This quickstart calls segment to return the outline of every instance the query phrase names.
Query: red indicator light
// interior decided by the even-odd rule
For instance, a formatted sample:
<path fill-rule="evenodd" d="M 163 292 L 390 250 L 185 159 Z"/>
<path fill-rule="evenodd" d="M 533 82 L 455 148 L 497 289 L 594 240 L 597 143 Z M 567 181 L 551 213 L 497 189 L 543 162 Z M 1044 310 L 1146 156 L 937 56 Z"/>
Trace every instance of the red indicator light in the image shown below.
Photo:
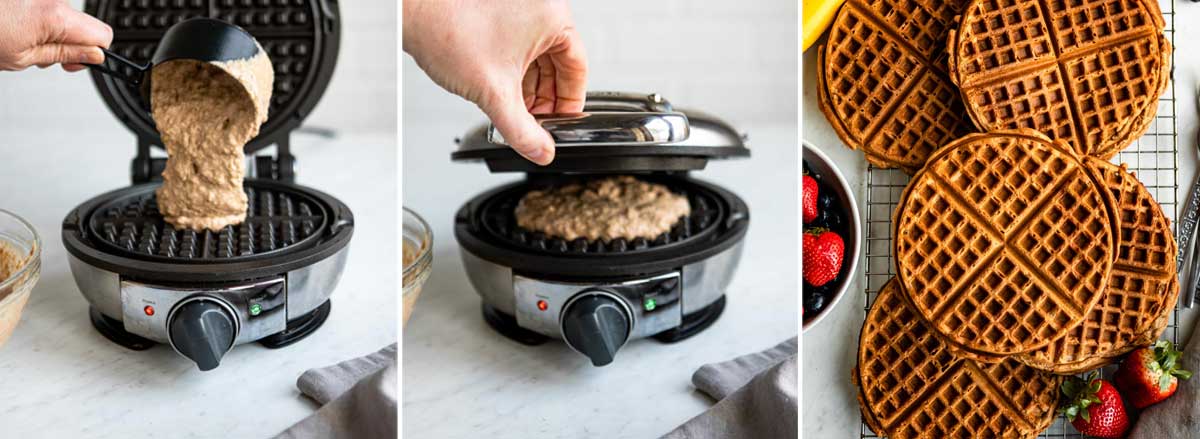
<path fill-rule="evenodd" d="M 144 307 L 144 311 L 147 316 L 152 316 L 155 314 L 155 310 L 153 306 L 148 305 Z"/>
<path fill-rule="evenodd" d="M 546 301 L 544 300 L 539 300 L 537 303 L 537 308 L 541 311 L 545 311 L 548 309 L 548 305 Z"/>

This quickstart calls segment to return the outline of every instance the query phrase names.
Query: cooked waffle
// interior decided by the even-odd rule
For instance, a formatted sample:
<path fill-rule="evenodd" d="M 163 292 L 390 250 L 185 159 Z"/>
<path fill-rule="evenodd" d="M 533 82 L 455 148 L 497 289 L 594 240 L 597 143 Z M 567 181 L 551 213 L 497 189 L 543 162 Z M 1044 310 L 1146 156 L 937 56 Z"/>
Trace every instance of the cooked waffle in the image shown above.
<path fill-rule="evenodd" d="M 1176 277 L 1176 247 L 1169 223 L 1161 208 L 1144 186 L 1124 168 L 1093 158 L 1084 158 L 1084 167 L 1116 199 L 1118 231 L 1116 260 L 1101 299 L 1082 323 L 1045 347 L 1017 356 L 1018 361 L 1037 368 L 1063 374 L 1077 374 L 1111 362 L 1112 358 L 1132 350 L 1138 346 L 1135 342 L 1154 324 L 1163 309 L 1173 306 L 1171 286 Z"/>
<path fill-rule="evenodd" d="M 1082 163 L 1064 142 L 1054 142 L 1031 130 L 968 135 L 937 151 L 922 170 L 915 175 L 900 198 L 893 222 L 895 255 L 899 279 L 915 309 L 939 335 L 967 350 L 989 356 L 1006 356 L 1043 347 L 1084 320 L 1105 289 L 1113 265 L 1115 225 L 1111 215 L 1115 201 L 1083 169 Z"/>
<path fill-rule="evenodd" d="M 846 0 L 830 28 L 828 40 L 818 52 L 818 104 L 839 136 L 848 147 L 862 150 L 870 163 L 883 168 L 900 168 L 911 174 L 920 168 L 932 152 L 942 145 L 975 130 L 967 118 L 958 92 L 949 79 L 946 58 L 946 34 L 968 2 L 964 0 Z"/>
<path fill-rule="evenodd" d="M 1175 310 L 1174 305 L 1178 298 L 1180 291 L 1178 277 L 1174 277 L 1171 281 L 1168 287 L 1166 305 L 1159 310 L 1156 318 L 1148 328 L 1132 343 L 1136 346 L 1146 346 L 1152 344 L 1158 340 L 1170 322 L 1172 315 Z"/>
<path fill-rule="evenodd" d="M 869 312 L 861 332 L 854 380 L 859 388 L 858 398 L 866 423 L 876 434 L 894 439 L 917 438 L 986 437 L 1033 438 L 1053 422 L 1060 378 L 1010 360 L 995 364 L 978 363 L 954 356 L 905 300 L 898 281 L 892 278 L 878 294 Z"/>
<path fill-rule="evenodd" d="M 1163 35 L 1164 21 L 1155 0 L 1078 0 L 1068 1 L 1002 0 L 973 0 L 965 11 L 957 31 L 950 32 L 949 63 L 950 77 L 960 88 L 970 118 L 984 131 L 1031 127 L 1056 139 L 1065 139 L 1085 154 L 1107 159 L 1123 149 L 1144 132 L 1155 116 L 1159 96 L 1164 92 L 1170 77 L 1170 45 Z"/>

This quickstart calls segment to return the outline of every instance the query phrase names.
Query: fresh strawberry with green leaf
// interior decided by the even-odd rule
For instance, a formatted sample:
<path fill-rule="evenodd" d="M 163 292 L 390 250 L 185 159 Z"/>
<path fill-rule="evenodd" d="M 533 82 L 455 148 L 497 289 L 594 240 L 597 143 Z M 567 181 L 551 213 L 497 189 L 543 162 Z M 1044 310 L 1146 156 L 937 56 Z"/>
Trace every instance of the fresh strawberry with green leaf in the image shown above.
<path fill-rule="evenodd" d="M 805 232 L 802 239 L 803 273 L 803 280 L 811 285 L 819 287 L 837 278 L 841 268 L 844 254 L 844 242 L 838 234 L 822 228 L 812 228 Z"/>
<path fill-rule="evenodd" d="M 1113 378 L 1114 384 L 1135 408 L 1142 409 L 1162 401 L 1176 392 L 1180 379 L 1188 380 L 1193 374 L 1181 368 L 1179 361 L 1181 354 L 1169 341 L 1159 340 L 1155 345 L 1136 349 L 1122 362 Z"/>
<path fill-rule="evenodd" d="M 819 183 L 811 176 L 805 174 L 802 178 L 802 217 L 803 223 L 809 223 L 815 220 L 819 214 L 817 204 L 819 193 Z"/>
<path fill-rule="evenodd" d="M 1130 427 L 1130 421 L 1125 409 L 1121 396 L 1113 385 L 1099 377 L 1094 372 L 1085 379 L 1070 377 L 1062 383 L 1061 389 L 1066 399 L 1065 405 L 1059 408 L 1059 412 L 1065 415 L 1075 428 L 1084 435 L 1102 438 L 1122 438 Z"/>

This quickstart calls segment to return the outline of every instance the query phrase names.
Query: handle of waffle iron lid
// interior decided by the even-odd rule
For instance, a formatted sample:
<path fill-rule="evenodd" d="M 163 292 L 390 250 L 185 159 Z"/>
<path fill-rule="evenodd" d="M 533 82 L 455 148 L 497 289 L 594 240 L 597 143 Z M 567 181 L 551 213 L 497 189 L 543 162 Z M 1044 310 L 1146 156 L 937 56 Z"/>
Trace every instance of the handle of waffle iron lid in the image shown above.
<path fill-rule="evenodd" d="M 535 116 L 542 127 L 550 133 L 557 146 L 573 146 L 614 144 L 629 145 L 644 145 L 670 143 L 686 140 L 691 135 L 687 117 L 683 113 L 674 111 L 671 103 L 656 92 L 648 95 L 619 92 L 589 92 L 583 112 L 570 114 L 549 114 Z M 511 146 L 493 124 L 488 126 L 487 139 L 492 144 Z"/>

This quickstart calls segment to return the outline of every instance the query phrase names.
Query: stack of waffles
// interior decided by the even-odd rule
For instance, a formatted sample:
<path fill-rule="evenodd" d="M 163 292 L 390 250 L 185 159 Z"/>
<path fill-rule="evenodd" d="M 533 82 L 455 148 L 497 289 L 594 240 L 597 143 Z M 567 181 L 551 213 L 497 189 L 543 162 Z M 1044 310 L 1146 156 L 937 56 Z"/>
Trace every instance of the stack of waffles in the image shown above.
<path fill-rule="evenodd" d="M 1176 247 L 1169 221 L 1144 185 L 1124 167 L 1108 161 L 1142 134 L 1153 119 L 1170 74 L 1170 46 L 1163 36 L 1163 18 L 1154 0 L 849 0 L 841 7 L 819 56 L 818 92 L 821 108 L 842 140 L 877 167 L 898 168 L 912 175 L 891 221 L 897 275 L 881 290 L 863 325 L 854 375 L 864 419 L 874 432 L 889 437 L 1034 437 L 1051 424 L 1061 376 L 1099 368 L 1160 337 L 1178 293 Z"/>

